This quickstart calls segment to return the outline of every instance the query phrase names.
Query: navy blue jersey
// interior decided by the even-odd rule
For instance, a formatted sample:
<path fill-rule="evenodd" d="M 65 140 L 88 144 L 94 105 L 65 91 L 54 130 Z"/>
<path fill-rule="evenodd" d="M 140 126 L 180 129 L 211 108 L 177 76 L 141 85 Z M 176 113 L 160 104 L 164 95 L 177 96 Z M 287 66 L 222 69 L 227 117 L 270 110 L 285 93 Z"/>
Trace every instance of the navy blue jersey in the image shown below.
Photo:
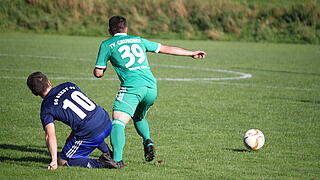
<path fill-rule="evenodd" d="M 106 129 L 108 128 L 108 123 L 111 123 L 108 113 L 101 107 L 97 105 L 81 91 L 79 87 L 74 84 L 70 82 L 66 82 L 55 87 L 51 89 L 47 95 L 43 100 L 41 107 L 40 118 L 42 122 L 43 127 L 50 123 L 54 123 L 54 119 L 55 120 L 61 121 L 71 127 L 74 132 L 76 137 L 86 139 L 94 138 L 100 134 Z"/>

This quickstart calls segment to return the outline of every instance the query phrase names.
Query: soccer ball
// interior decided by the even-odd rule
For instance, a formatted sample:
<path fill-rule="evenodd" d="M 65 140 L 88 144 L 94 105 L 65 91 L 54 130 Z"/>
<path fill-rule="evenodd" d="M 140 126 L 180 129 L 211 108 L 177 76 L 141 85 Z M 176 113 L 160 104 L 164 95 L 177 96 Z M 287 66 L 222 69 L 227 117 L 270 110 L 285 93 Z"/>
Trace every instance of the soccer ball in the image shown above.
<path fill-rule="evenodd" d="M 257 150 L 261 148 L 264 144 L 265 143 L 265 139 L 264 135 L 260 130 L 256 129 L 249 129 L 249 130 L 245 132 L 243 139 L 244 143 L 246 147 L 252 150 Z"/>

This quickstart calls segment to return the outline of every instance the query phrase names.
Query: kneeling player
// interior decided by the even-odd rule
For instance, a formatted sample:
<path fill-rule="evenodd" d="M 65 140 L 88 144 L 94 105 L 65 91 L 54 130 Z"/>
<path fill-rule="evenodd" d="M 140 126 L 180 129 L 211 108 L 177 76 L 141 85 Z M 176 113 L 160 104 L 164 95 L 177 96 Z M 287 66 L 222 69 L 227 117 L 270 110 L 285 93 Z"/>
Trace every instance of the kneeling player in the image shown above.
<path fill-rule="evenodd" d="M 110 134 L 112 125 L 107 112 L 101 107 L 97 105 L 90 99 L 74 84 L 70 82 L 67 82 L 54 87 L 44 74 L 40 72 L 37 72 L 30 74 L 27 80 L 27 84 L 34 95 L 43 97 L 43 100 L 41 106 L 40 118 L 45 132 L 45 140 L 52 159 L 51 163 L 48 165 L 48 169 L 56 169 L 58 165 L 75 166 L 94 168 L 118 168 L 117 166 L 111 157 L 109 148 L 103 140 Z M 72 131 L 63 148 L 59 158 L 57 156 L 57 142 L 55 133 L 54 120 L 62 121 L 62 122 L 71 127 Z M 90 159 L 88 158 L 92 151 L 98 147 L 103 153 L 99 159 Z"/>

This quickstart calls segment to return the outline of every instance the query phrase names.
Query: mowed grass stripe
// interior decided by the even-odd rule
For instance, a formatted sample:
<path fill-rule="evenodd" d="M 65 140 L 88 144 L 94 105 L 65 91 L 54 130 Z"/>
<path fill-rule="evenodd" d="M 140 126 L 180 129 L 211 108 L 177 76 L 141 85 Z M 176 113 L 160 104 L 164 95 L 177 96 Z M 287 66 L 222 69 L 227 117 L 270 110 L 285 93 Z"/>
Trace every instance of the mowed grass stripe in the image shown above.
<path fill-rule="evenodd" d="M 159 98 L 148 114 L 152 137 L 158 148 L 156 161 L 149 163 L 144 162 L 141 140 L 135 132 L 132 122 L 126 127 L 126 142 L 124 158 L 127 168 L 120 170 L 100 170 L 62 167 L 52 173 L 45 169 L 50 160 L 44 141 L 44 135 L 39 118 L 40 98 L 32 96 L 23 79 L 0 79 L 0 129 L 0 179 L 28 178 L 39 179 L 65 178 L 129 179 L 133 177 L 141 179 L 306 179 L 318 179 L 320 170 L 320 134 L 319 108 L 320 67 L 318 46 L 282 44 L 261 44 L 236 42 L 157 40 L 162 43 L 180 46 L 190 49 L 203 49 L 209 54 L 205 60 L 197 61 L 189 58 L 156 54 L 149 54 L 149 60 L 151 64 L 221 69 L 249 73 L 254 76 L 249 79 L 213 82 L 180 82 L 158 81 Z M 29 73 L 38 70 L 48 74 L 55 86 L 67 79 L 53 79 L 61 76 L 71 79 L 98 104 L 111 112 L 112 104 L 119 87 L 119 81 L 91 80 L 72 79 L 76 78 L 91 78 L 99 43 L 103 38 L 27 34 L 19 33 L 1 33 L 0 54 L 24 54 L 36 56 L 48 56 L 93 59 L 90 61 L 46 60 L 28 57 L 24 59 L 20 57 L 0 57 L 0 76 L 26 77 Z M 153 71 L 156 77 L 199 77 L 226 76 L 225 74 L 203 71 L 168 68 L 153 66 Z M 262 149 L 256 152 L 247 151 L 242 142 L 243 133 L 250 128 L 259 128 L 266 135 L 266 144 Z M 65 139 L 71 131 L 63 123 L 56 122 L 59 151 L 64 144 Z M 108 66 L 106 78 L 116 78 L 114 71 Z M 99 157 L 100 151 L 94 151 L 93 158 Z"/>

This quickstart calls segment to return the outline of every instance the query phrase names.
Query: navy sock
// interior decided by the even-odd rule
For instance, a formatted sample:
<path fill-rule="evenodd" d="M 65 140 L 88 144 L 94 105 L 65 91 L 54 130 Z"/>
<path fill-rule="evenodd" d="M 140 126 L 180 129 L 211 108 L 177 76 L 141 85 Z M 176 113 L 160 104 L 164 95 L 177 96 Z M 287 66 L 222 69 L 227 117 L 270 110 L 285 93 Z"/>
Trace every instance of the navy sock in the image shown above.
<path fill-rule="evenodd" d="M 105 153 L 110 152 L 110 149 L 107 144 L 103 141 L 98 147 L 99 150 L 103 153 Z"/>
<path fill-rule="evenodd" d="M 74 166 L 90 168 L 103 168 L 103 164 L 101 162 L 97 161 L 97 159 L 80 158 L 78 159 L 69 159 L 65 165 L 68 166 Z"/>

